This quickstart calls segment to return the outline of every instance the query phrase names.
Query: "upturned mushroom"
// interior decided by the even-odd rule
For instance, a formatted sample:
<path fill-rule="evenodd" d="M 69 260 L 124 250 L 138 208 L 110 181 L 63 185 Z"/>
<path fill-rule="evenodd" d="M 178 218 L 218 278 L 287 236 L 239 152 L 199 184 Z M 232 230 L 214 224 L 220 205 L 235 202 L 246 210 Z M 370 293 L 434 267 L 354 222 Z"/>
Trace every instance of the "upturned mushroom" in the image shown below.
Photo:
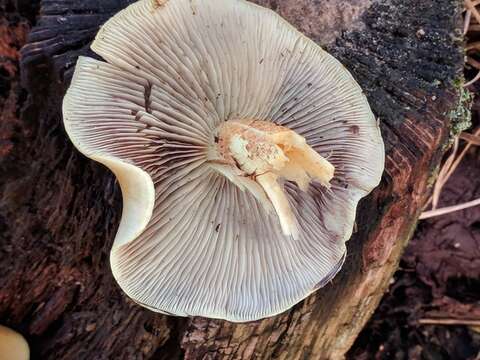
<path fill-rule="evenodd" d="M 30 357 L 30 352 L 29 347 L 26 341 L 23 336 L 7 327 L 0 325 L 0 360 L 28 360 Z"/>
<path fill-rule="evenodd" d="M 345 243 L 351 237 L 358 201 L 379 184 L 384 164 L 384 147 L 377 122 L 361 89 L 344 66 L 272 11 L 242 0 L 175 0 L 163 1 L 141 0 L 117 14 L 102 27 L 91 47 L 104 61 L 82 56 L 78 61 L 72 82 L 64 100 L 64 124 L 70 138 L 79 151 L 111 169 L 119 181 L 123 196 L 123 214 L 110 256 L 113 275 L 122 289 L 136 302 L 155 311 L 184 316 L 196 315 L 238 321 L 255 320 L 283 312 L 332 279 L 342 266 L 346 250 Z"/>

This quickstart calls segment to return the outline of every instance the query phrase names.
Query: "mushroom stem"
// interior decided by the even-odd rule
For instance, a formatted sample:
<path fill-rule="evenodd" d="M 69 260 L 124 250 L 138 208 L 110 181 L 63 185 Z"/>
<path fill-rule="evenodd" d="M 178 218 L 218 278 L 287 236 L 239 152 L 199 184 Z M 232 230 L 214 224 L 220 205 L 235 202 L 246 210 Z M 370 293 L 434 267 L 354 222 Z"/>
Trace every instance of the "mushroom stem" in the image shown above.
<path fill-rule="evenodd" d="M 263 189 L 277 214 L 283 233 L 288 236 L 298 237 L 297 223 L 284 189 L 278 180 L 282 179 L 295 182 L 302 191 L 307 191 L 311 181 L 317 181 L 327 187 L 334 174 L 334 166 L 309 146 L 304 138 L 290 129 L 269 122 L 256 120 L 229 120 L 218 129 L 217 144 L 214 152 L 216 156 L 211 161 L 217 161 L 232 168 L 249 181 L 256 181 Z M 258 198 L 258 194 L 253 194 Z"/>
<path fill-rule="evenodd" d="M 291 235 L 294 239 L 298 238 L 298 229 L 294 214 L 293 213 L 283 188 L 278 182 L 278 176 L 272 173 L 268 172 L 264 174 L 256 177 L 257 182 L 262 186 L 271 202 L 278 216 L 282 230 L 285 235 Z"/>

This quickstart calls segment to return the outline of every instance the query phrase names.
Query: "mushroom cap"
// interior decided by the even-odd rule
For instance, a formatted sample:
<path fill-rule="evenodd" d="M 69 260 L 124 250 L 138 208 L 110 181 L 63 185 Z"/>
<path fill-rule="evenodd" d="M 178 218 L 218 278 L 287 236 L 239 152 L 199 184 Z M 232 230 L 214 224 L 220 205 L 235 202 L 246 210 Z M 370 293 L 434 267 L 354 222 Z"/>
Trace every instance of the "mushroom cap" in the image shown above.
<path fill-rule="evenodd" d="M 136 302 L 155 311 L 184 316 L 196 315 L 238 321 L 251 321 L 283 312 L 332 279 L 342 266 L 346 251 L 345 242 L 351 237 L 358 201 L 379 184 L 384 165 L 384 147 L 377 122 L 361 89 L 344 66 L 272 11 L 242 0 L 175 0 L 163 1 L 141 0 L 115 15 L 101 28 L 91 48 L 106 61 L 85 57 L 79 58 L 71 85 L 64 99 L 64 125 L 73 143 L 86 156 L 107 166 L 114 172 L 121 186 L 124 204 L 121 222 L 110 256 L 113 274 L 121 288 Z M 224 122 L 233 119 L 256 119 L 284 126 L 304 137 L 313 149 L 336 167 L 330 189 L 314 182 L 304 192 L 291 182 L 285 182 L 284 187 L 299 227 L 298 238 L 283 235 L 277 215 L 268 212 L 249 191 L 242 190 L 209 164 L 206 155 L 216 129 Z"/>
<path fill-rule="evenodd" d="M 28 360 L 30 356 L 29 346 L 23 336 L 7 327 L 0 325 L 0 360 Z"/>

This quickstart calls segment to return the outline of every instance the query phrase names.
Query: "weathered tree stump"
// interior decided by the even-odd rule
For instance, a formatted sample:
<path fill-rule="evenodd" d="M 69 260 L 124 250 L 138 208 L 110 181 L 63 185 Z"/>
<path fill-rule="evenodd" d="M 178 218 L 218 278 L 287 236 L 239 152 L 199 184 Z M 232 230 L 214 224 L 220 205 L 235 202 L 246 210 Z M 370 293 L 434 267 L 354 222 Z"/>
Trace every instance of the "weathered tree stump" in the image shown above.
<path fill-rule="evenodd" d="M 121 195 L 113 176 L 106 168 L 81 156 L 67 139 L 61 122 L 61 101 L 72 74 L 77 55 L 89 53 L 89 44 L 101 24 L 114 13 L 133 1 L 127 0 L 41 0 L 39 15 L 23 49 L 21 63 L 22 91 L 16 71 L 7 72 L 8 87 L 0 87 L 0 104 L 3 108 L 0 144 L 0 322 L 22 332 L 31 345 L 33 358 L 46 359 L 336 359 L 343 357 L 374 310 L 386 288 L 413 229 L 452 131 L 464 119 L 461 86 L 463 58 L 462 51 L 460 2 L 456 0 L 358 0 L 347 2 L 296 0 L 258 0 L 260 4 L 271 7 L 340 59 L 362 86 L 380 123 L 387 150 L 386 170 L 381 186 L 359 205 L 357 230 L 348 244 L 348 257 L 343 269 L 333 282 L 287 312 L 271 319 L 243 324 L 200 318 L 175 318 L 153 313 L 134 304 L 120 291 L 110 272 L 108 255 L 121 214 Z M 33 20 L 36 2 L 0 0 L 0 7 L 5 10 L 0 30 L 9 22 L 10 31 Z M 0 47 L 0 70 L 17 64 L 16 55 L 10 56 L 5 51 L 24 41 L 20 38 Z"/>

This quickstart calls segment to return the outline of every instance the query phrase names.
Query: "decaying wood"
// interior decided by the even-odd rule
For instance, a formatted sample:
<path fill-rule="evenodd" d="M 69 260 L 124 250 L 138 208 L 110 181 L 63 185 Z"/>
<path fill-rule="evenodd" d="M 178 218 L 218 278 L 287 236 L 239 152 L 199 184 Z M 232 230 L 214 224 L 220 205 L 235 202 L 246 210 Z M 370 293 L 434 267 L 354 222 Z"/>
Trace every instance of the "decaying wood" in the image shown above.
<path fill-rule="evenodd" d="M 114 282 L 108 265 L 108 255 L 121 213 L 121 196 L 113 175 L 100 165 L 82 157 L 68 141 L 61 124 L 61 102 L 79 54 L 90 54 L 88 47 L 100 24 L 131 0 L 43 0 L 38 18 L 22 51 L 21 70 L 23 91 L 18 82 L 18 72 L 8 76 L 10 88 L 0 93 L 3 110 L 0 145 L 0 322 L 18 330 L 26 336 L 37 358 L 46 359 L 283 359 L 341 359 L 374 310 L 387 287 L 428 193 L 431 177 L 443 154 L 452 127 L 461 115 L 461 94 L 459 90 L 462 66 L 460 3 L 456 0 L 355 0 L 344 6 L 330 1 L 262 0 L 258 2 L 277 11 L 339 58 L 361 84 L 380 123 L 387 150 L 386 172 L 380 187 L 359 205 L 357 231 L 348 244 L 348 256 L 343 270 L 329 285 L 285 313 L 270 319 L 244 324 L 198 318 L 188 319 L 163 316 L 141 308 L 125 297 Z M 0 0 L 11 27 L 33 21 L 36 2 Z M 0 66 L 5 66 L 5 49 L 0 45 Z M 14 55 L 8 65 L 17 64 Z"/>

